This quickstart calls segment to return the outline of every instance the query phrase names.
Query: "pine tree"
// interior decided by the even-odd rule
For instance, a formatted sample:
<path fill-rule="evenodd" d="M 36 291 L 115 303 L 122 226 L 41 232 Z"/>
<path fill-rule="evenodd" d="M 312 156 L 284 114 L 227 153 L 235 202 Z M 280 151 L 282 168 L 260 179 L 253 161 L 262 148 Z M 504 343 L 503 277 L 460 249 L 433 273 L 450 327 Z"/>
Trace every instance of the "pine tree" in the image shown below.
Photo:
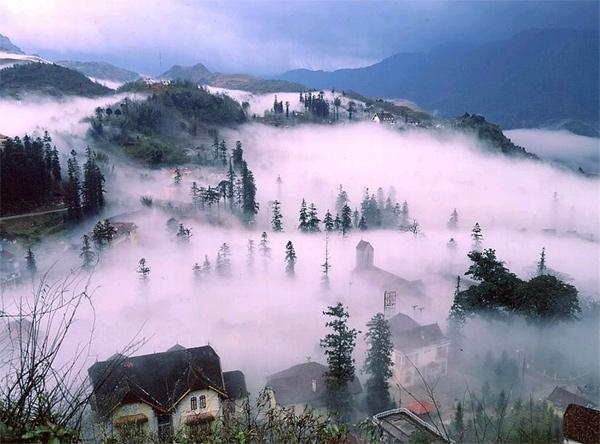
<path fill-rule="evenodd" d="M 348 205 L 344 205 L 343 209 L 342 207 L 340 226 L 343 236 L 347 236 L 345 235 L 352 230 L 351 210 Z"/>
<path fill-rule="evenodd" d="M 357 331 L 348 327 L 349 314 L 346 308 L 341 302 L 334 306 L 329 306 L 327 311 L 322 313 L 330 318 L 325 325 L 332 330 L 319 342 L 327 358 L 328 370 L 325 375 L 326 379 L 326 400 L 329 410 L 335 414 L 340 422 L 345 423 L 350 421 L 353 408 L 353 396 L 350 390 L 350 385 L 355 379 L 355 362 L 352 356 L 356 341 Z"/>
<path fill-rule="evenodd" d="M 26 267 L 28 272 L 31 277 L 34 277 L 37 272 L 37 266 L 35 256 L 33 252 L 29 246 L 27 252 L 25 259 L 26 259 Z"/>
<path fill-rule="evenodd" d="M 255 253 L 254 240 L 249 239 L 247 245 L 247 266 L 249 270 L 253 270 L 254 266 L 255 257 Z"/>
<path fill-rule="evenodd" d="M 303 199 L 301 205 L 299 213 L 299 223 L 298 227 L 299 231 L 304 232 L 308 232 L 309 230 L 309 217 L 308 213 L 305 199 Z"/>
<path fill-rule="evenodd" d="M 146 259 L 142 257 L 139 261 L 138 264 L 137 272 L 140 276 L 141 279 L 147 279 L 149 275 L 151 270 L 149 266 L 147 264 Z"/>
<path fill-rule="evenodd" d="M 447 225 L 448 228 L 453 230 L 458 228 L 458 214 L 456 208 L 455 208 L 451 214 L 449 219 Z"/>
<path fill-rule="evenodd" d="M 241 182 L 242 188 L 242 212 L 246 223 L 253 223 L 255 216 L 258 212 L 259 206 L 256 200 L 256 187 L 253 174 L 249 169 L 246 162 L 242 161 L 242 168 Z"/>
<path fill-rule="evenodd" d="M 366 385 L 366 396 L 367 408 L 370 415 L 387 410 L 393 407 L 393 403 L 390 396 L 388 381 L 392 376 L 391 368 L 393 364 L 392 358 L 393 346 L 391 333 L 389 324 L 382 313 L 377 313 L 367 324 L 368 330 L 366 334 L 367 352 L 364 368 L 365 372 L 369 375 Z"/>
<path fill-rule="evenodd" d="M 235 188 L 236 178 L 236 174 L 234 170 L 233 162 L 231 158 L 229 164 L 229 169 L 227 175 L 227 182 L 226 197 L 229 201 L 229 205 L 231 210 L 233 210 L 235 202 L 234 201 Z"/>
<path fill-rule="evenodd" d="M 334 220 L 334 230 L 339 232 L 340 230 L 341 232 L 342 224 L 341 219 L 338 213 L 336 216 Z"/>
<path fill-rule="evenodd" d="M 90 244 L 89 236 L 85 233 L 83 236 L 83 242 L 80 254 L 82 260 L 82 264 L 83 268 L 89 270 L 92 266 L 95 260 L 96 256 Z"/>
<path fill-rule="evenodd" d="M 265 260 L 270 258 L 270 254 L 271 248 L 269 247 L 268 236 L 266 232 L 261 233 L 261 239 L 259 245 L 260 250 L 263 258 Z"/>
<path fill-rule="evenodd" d="M 402 229 L 406 230 L 409 225 L 409 210 L 407 201 L 404 201 L 400 209 L 400 229 Z"/>
<path fill-rule="evenodd" d="M 545 247 L 543 247 L 540 254 L 540 259 L 537 265 L 537 275 L 540 276 L 547 274 L 546 258 L 545 253 Z"/>
<path fill-rule="evenodd" d="M 223 243 L 220 248 L 217 255 L 216 272 L 221 276 L 227 277 L 231 275 L 231 263 L 230 256 L 231 254 L 229 245 L 227 243 Z"/>
<path fill-rule="evenodd" d="M 213 157 L 215 161 L 219 160 L 220 154 L 220 146 L 218 138 L 218 133 L 215 133 L 212 146 L 213 153 Z"/>
<path fill-rule="evenodd" d="M 360 218 L 360 214 L 358 210 L 359 209 L 355 209 L 352 215 L 352 217 L 353 227 L 358 229 L 359 228 Z"/>
<path fill-rule="evenodd" d="M 293 277 L 295 274 L 295 266 L 297 258 L 292 242 L 288 241 L 286 245 L 285 252 L 285 259 L 286 265 L 285 270 L 289 277 Z"/>
<path fill-rule="evenodd" d="M 194 276 L 194 277 L 198 278 L 200 277 L 202 273 L 202 269 L 200 265 L 196 262 L 193 266 L 192 269 Z"/>
<path fill-rule="evenodd" d="M 67 215 L 67 219 L 74 221 L 81 219 L 82 214 L 82 210 L 80 190 L 80 172 L 76 156 L 76 152 L 72 149 L 71 156 L 67 161 L 68 179 L 65 189 L 65 202 L 68 208 Z"/>
<path fill-rule="evenodd" d="M 457 246 L 457 244 L 454 238 L 450 238 L 448 242 L 447 243 L 447 247 L 452 251 L 456 250 Z"/>
<path fill-rule="evenodd" d="M 106 219 L 97 222 L 92 232 L 92 239 L 97 248 L 97 249 L 101 250 L 105 246 L 110 244 L 114 237 L 116 233 L 116 229 L 113 227 L 108 219 Z"/>
<path fill-rule="evenodd" d="M 336 201 L 336 211 L 337 213 L 341 213 L 344 206 L 348 205 L 349 201 L 347 193 L 343 188 L 341 184 L 339 187 L 339 192 Z"/>
<path fill-rule="evenodd" d="M 457 442 L 462 442 L 462 438 L 465 432 L 464 415 L 462 404 L 461 401 L 457 403 L 454 419 L 451 425 L 453 431 Z"/>
<path fill-rule="evenodd" d="M 239 171 L 241 169 L 243 160 L 243 152 L 242 145 L 241 141 L 236 141 L 236 146 L 232 152 L 232 156 L 233 166 L 235 169 Z"/>
<path fill-rule="evenodd" d="M 177 237 L 179 239 L 185 241 L 189 241 L 189 240 L 192 235 L 191 229 L 184 226 L 183 223 L 180 223 L 178 228 Z"/>
<path fill-rule="evenodd" d="M 473 243 L 473 248 L 471 248 L 475 251 L 480 251 L 482 246 L 483 237 L 481 228 L 478 222 L 476 222 L 472 229 L 471 236 Z"/>
<path fill-rule="evenodd" d="M 314 203 L 311 203 L 309 208 L 308 211 L 308 231 L 311 232 L 320 232 L 320 228 L 319 225 L 321 221 L 318 217 L 318 214 L 317 209 Z"/>
<path fill-rule="evenodd" d="M 196 181 L 193 181 L 191 186 L 190 193 L 192 197 L 192 201 L 197 208 L 201 203 L 202 201 L 202 191 L 197 185 Z"/>
<path fill-rule="evenodd" d="M 223 165 L 227 165 L 227 148 L 225 140 L 222 140 L 219 145 L 219 153 L 218 157 L 220 161 Z"/>
<path fill-rule="evenodd" d="M 362 214 L 361 216 L 358 225 L 359 230 L 364 231 L 368 229 L 368 227 L 364 216 Z"/>
<path fill-rule="evenodd" d="M 178 185 L 181 183 L 182 177 L 179 167 L 176 167 L 174 171 L 174 184 Z"/>
<path fill-rule="evenodd" d="M 326 233 L 325 242 L 325 261 L 321 266 L 323 270 L 322 283 L 325 288 L 329 288 L 329 271 L 332 267 L 329 260 L 329 251 L 328 244 L 329 238 L 328 233 Z"/>
<path fill-rule="evenodd" d="M 59 157 L 57 148 L 54 146 L 52 151 L 51 160 L 51 167 L 52 175 L 55 181 L 55 182 L 60 183 L 61 181 L 61 169 Z"/>
<path fill-rule="evenodd" d="M 281 207 L 281 203 L 276 199 L 272 204 L 272 220 L 271 218 L 272 230 L 275 232 L 282 232 L 283 230 L 282 220 Z"/>
<path fill-rule="evenodd" d="M 205 277 L 206 276 L 209 274 L 210 274 L 211 268 L 211 264 L 209 260 L 207 255 L 205 255 L 205 258 L 202 267 L 202 273 Z"/>
<path fill-rule="evenodd" d="M 331 232 L 333 231 L 335 227 L 335 223 L 333 218 L 332 215 L 328 209 L 324 217 L 323 221 L 326 233 L 327 232 Z"/>
<path fill-rule="evenodd" d="M 84 177 L 82 187 L 82 204 L 83 212 L 87 215 L 91 215 L 99 213 L 104 206 L 104 189 L 103 184 L 105 180 L 96 161 L 96 155 L 88 146 L 86 150 L 87 159 L 84 165 L 83 172 Z"/>

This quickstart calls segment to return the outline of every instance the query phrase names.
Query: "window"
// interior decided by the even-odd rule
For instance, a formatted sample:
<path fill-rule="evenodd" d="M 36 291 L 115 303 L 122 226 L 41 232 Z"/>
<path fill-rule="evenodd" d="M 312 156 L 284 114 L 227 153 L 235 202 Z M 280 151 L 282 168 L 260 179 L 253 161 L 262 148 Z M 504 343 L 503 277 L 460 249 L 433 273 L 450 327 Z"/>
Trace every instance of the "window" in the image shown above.
<path fill-rule="evenodd" d="M 194 396 L 195 397 L 191 397 L 190 401 L 191 405 L 190 406 L 191 410 L 196 410 L 197 408 L 197 398 Z"/>
<path fill-rule="evenodd" d="M 205 409 L 206 407 L 206 397 L 205 395 L 201 395 L 198 397 L 198 401 L 199 409 Z"/>

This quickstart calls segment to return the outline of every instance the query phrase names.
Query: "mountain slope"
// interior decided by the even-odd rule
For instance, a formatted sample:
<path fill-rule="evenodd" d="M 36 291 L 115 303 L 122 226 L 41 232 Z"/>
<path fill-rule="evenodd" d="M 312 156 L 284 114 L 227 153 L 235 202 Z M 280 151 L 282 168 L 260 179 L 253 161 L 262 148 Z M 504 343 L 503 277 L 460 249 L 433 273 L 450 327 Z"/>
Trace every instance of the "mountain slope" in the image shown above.
<path fill-rule="evenodd" d="M 211 73 L 203 64 L 199 63 L 192 66 L 185 66 L 175 65 L 160 76 L 160 78 L 170 80 L 187 80 L 196 83 L 202 83 L 208 79 L 211 75 Z"/>
<path fill-rule="evenodd" d="M 78 71 L 86 76 L 98 79 L 125 83 L 126 82 L 135 81 L 141 77 L 138 73 L 122 68 L 116 66 L 106 62 L 91 62 L 69 61 L 58 61 L 56 64 Z"/>
<path fill-rule="evenodd" d="M 598 103 L 599 49 L 597 33 L 590 31 L 562 30 L 542 30 L 536 29 L 520 33 L 507 40 L 475 47 L 471 45 L 447 44 L 426 54 L 398 54 L 365 68 L 339 70 L 332 72 L 296 70 L 284 74 L 278 78 L 302 83 L 310 87 L 323 88 L 352 89 L 368 95 L 407 98 L 430 110 L 437 111 L 443 115 L 459 115 L 466 111 L 481 114 L 505 128 L 548 126 L 566 128 L 589 135 L 598 135 L 599 107 Z"/>
<path fill-rule="evenodd" d="M 45 63 L 28 63 L 18 65 L 0 70 L 0 96 L 22 97 L 28 94 L 38 94 L 56 96 L 71 95 L 91 97 L 110 94 L 112 90 L 92 81 L 81 73 L 58 65 Z"/>
<path fill-rule="evenodd" d="M 304 86 L 298 83 L 274 79 L 265 79 L 249 75 L 241 74 L 233 74 L 213 73 L 206 68 L 203 64 L 199 63 L 192 66 L 185 66 L 175 65 L 159 77 L 163 79 L 174 80 L 184 80 L 206 85 L 228 89 L 242 90 L 257 94 L 280 92 L 298 92 L 304 90 Z"/>
<path fill-rule="evenodd" d="M 7 52 L 17 54 L 24 54 L 24 52 L 18 47 L 11 42 L 9 38 L 1 34 L 0 35 L 0 51 L 5 52 Z"/>

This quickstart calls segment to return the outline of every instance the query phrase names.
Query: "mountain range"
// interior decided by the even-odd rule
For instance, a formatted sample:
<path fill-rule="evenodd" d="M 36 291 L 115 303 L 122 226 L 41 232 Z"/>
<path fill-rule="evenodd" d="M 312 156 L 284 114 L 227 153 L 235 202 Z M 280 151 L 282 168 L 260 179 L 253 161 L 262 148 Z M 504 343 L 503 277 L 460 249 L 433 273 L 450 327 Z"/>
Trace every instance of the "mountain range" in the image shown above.
<path fill-rule="evenodd" d="M 341 69 L 331 72 L 300 69 L 287 72 L 275 78 L 301 83 L 312 88 L 350 89 L 371 96 L 409 99 L 425 109 L 443 116 L 461 115 L 465 112 L 481 114 L 501 125 L 504 129 L 530 127 L 565 128 L 582 135 L 599 136 L 599 46 L 597 32 L 562 29 L 534 29 L 522 32 L 506 40 L 479 45 L 460 43 L 449 43 L 438 47 L 427 53 L 399 53 L 367 67 L 352 69 Z"/>
<path fill-rule="evenodd" d="M 138 73 L 122 68 L 116 66 L 106 62 L 99 62 L 61 61 L 57 61 L 56 64 L 75 70 L 89 77 L 96 79 L 123 83 L 137 80 L 141 77 Z"/>

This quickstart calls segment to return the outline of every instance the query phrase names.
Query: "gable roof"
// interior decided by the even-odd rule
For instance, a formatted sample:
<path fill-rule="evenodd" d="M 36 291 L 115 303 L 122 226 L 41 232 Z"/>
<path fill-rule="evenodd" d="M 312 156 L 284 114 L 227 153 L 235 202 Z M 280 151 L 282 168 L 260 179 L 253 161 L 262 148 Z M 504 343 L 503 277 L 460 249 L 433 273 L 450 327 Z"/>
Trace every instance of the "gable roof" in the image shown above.
<path fill-rule="evenodd" d="M 369 249 L 373 250 L 373 249 L 372 245 L 368 242 L 361 239 L 358 243 L 356 247 L 357 250 L 364 250 Z"/>
<path fill-rule="evenodd" d="M 124 358 L 117 355 L 106 361 L 96 363 L 87 369 L 92 383 L 96 410 L 104 417 L 119 404 L 139 400 L 148 404 L 162 411 L 169 411 L 180 398 L 189 390 L 213 389 L 223 397 L 227 397 L 224 385 L 219 356 L 210 345 L 192 348 L 170 351 L 134 357 Z"/>
<path fill-rule="evenodd" d="M 394 115 L 388 112 L 378 112 L 377 114 L 376 112 L 374 117 L 378 117 L 381 120 L 395 120 L 395 119 Z"/>
<path fill-rule="evenodd" d="M 569 404 L 577 404 L 583 406 L 591 407 L 595 407 L 594 403 L 591 401 L 567 390 L 560 386 L 556 386 L 550 394 L 547 399 L 549 401 L 565 409 Z"/>
<path fill-rule="evenodd" d="M 400 334 L 400 333 L 420 326 L 416 321 L 407 315 L 402 313 L 398 313 L 388 320 L 389 327 L 391 332 L 393 336 Z"/>
<path fill-rule="evenodd" d="M 428 438 L 427 442 L 432 444 L 451 443 L 452 441 L 443 435 L 430 424 L 422 419 L 406 408 L 398 408 L 376 414 L 373 418 L 373 423 L 381 429 L 385 438 L 389 438 L 385 442 L 403 443 L 410 442 L 412 435 L 418 433 L 425 434 Z"/>
<path fill-rule="evenodd" d="M 575 404 L 569 404 L 563 416 L 563 435 L 566 439 L 585 444 L 596 444 L 600 442 L 600 411 Z"/>
<path fill-rule="evenodd" d="M 328 369 L 325 365 L 315 362 L 308 362 L 296 365 L 267 377 L 267 386 L 273 390 L 276 402 L 281 405 L 285 406 L 295 404 L 307 404 L 313 407 L 320 407 L 325 405 L 326 373 Z M 362 387 L 356 376 L 350 385 L 350 393 L 357 394 L 362 392 Z M 316 381 L 316 386 L 313 392 L 313 380 Z"/>
<path fill-rule="evenodd" d="M 410 351 L 440 343 L 448 340 L 443 334 L 437 323 L 421 326 L 402 331 L 392 337 L 395 348 L 404 352 Z"/>

